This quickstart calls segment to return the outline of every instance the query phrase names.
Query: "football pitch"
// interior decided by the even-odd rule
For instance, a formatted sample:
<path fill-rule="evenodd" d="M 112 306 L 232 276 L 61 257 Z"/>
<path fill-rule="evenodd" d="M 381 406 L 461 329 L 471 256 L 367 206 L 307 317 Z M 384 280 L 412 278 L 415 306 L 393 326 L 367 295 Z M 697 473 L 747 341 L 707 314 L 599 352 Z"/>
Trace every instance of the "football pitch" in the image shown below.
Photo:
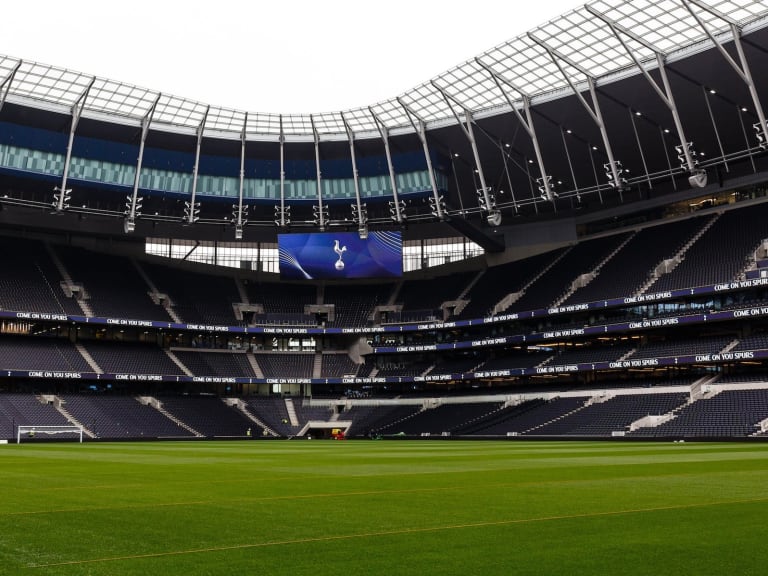
<path fill-rule="evenodd" d="M 224 442 L 59 443 L 0 446 L 0 575 L 139 575 L 144 576 L 241 575 L 495 575 L 540 574 L 681 575 L 764 574 L 768 565 L 768 443 L 680 443 L 468 441 L 252 441 Z"/>

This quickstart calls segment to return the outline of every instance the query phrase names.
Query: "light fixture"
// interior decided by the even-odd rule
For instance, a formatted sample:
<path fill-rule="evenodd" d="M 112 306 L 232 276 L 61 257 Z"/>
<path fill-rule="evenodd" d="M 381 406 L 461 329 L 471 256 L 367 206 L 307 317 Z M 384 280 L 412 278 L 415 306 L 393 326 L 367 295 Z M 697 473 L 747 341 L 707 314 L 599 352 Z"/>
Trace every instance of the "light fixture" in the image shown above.
<path fill-rule="evenodd" d="M 634 115 L 639 117 L 642 116 L 642 113 L 639 111 L 635 111 Z"/>
<path fill-rule="evenodd" d="M 716 94 L 716 90 L 714 89 L 709 89 L 709 93 L 712 94 Z"/>

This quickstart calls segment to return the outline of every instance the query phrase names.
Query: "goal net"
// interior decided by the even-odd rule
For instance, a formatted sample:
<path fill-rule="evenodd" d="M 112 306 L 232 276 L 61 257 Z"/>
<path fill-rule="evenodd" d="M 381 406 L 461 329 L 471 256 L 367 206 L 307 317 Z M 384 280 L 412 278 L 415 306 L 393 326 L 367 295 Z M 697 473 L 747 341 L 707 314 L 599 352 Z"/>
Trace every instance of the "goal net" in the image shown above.
<path fill-rule="evenodd" d="M 17 428 L 17 443 L 21 443 L 22 440 L 27 441 L 44 436 L 55 436 L 62 435 L 62 439 L 83 441 L 83 427 L 73 425 L 51 426 L 43 426 L 19 425 Z"/>

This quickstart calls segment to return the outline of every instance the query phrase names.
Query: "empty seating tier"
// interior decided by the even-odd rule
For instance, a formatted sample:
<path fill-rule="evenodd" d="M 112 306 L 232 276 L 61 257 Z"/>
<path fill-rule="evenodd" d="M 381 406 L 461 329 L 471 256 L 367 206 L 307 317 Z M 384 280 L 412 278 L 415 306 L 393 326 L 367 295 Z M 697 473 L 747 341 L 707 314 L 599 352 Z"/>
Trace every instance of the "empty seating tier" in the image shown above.
<path fill-rule="evenodd" d="M 4 237 L 0 237 L 0 249 L 3 255 L 3 273 L 0 277 L 0 309 L 14 311 L 82 315 L 82 311 L 73 298 L 67 298 L 61 286 L 62 279 L 42 242 L 30 240 L 22 240 Z"/>
<path fill-rule="evenodd" d="M 102 254 L 74 247 L 56 246 L 55 251 L 75 284 L 82 284 L 87 294 L 87 302 L 95 316 L 105 317 L 170 321 L 168 314 L 162 306 L 154 303 L 150 296 L 150 288 L 140 275 L 135 265 L 130 259 L 112 254 Z"/>

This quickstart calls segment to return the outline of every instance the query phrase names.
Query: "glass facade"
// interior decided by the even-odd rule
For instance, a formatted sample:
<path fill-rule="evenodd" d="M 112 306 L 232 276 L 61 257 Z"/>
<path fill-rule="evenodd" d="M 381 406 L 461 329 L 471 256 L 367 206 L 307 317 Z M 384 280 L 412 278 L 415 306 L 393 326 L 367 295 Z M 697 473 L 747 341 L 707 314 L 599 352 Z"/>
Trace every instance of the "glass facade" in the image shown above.
<path fill-rule="evenodd" d="M 0 167 L 41 174 L 58 176 L 64 173 L 65 154 L 47 152 L 0 143 Z M 127 187 L 133 187 L 136 171 L 136 166 L 73 156 L 70 162 L 69 177 L 73 179 Z M 146 167 L 141 172 L 139 187 L 144 190 L 184 194 L 191 194 L 194 174 Z M 200 196 L 237 198 L 239 193 L 239 176 L 218 176 L 199 174 L 196 193 Z M 245 200 L 280 201 L 280 179 L 245 178 L 243 193 Z M 398 193 L 404 195 L 432 190 L 428 170 L 396 174 Z M 393 195 L 388 175 L 359 176 L 360 195 L 365 199 L 384 198 Z M 354 179 L 350 178 L 329 178 L 320 180 L 323 199 L 355 199 Z M 317 196 L 317 179 L 284 180 L 285 198 L 289 201 L 316 200 Z M 435 174 L 438 187 L 442 190 L 447 189 L 447 177 L 439 172 Z"/>
<path fill-rule="evenodd" d="M 404 272 L 437 266 L 482 255 L 484 251 L 479 245 L 462 237 L 428 239 L 417 241 L 403 242 L 403 268 Z"/>

